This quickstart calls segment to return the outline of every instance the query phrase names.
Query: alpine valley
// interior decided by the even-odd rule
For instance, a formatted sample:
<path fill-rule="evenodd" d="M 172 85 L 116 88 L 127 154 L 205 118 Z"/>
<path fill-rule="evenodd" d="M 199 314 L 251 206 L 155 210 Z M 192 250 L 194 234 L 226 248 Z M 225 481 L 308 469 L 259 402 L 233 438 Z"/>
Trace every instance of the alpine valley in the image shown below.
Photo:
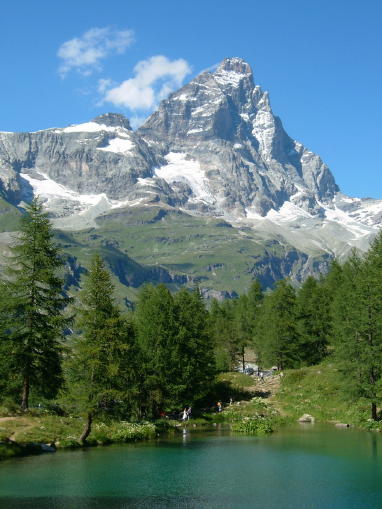
<path fill-rule="evenodd" d="M 276 280 L 290 276 L 297 284 L 308 275 L 324 272 L 333 256 L 344 258 L 351 248 L 366 249 L 382 223 L 382 200 L 352 198 L 341 193 L 330 170 L 318 156 L 287 135 L 279 118 L 272 113 L 268 94 L 255 84 L 250 65 L 238 57 L 224 60 L 216 70 L 204 72 L 160 103 L 158 108 L 139 129 L 133 131 L 127 118 L 120 114 L 108 113 L 82 124 L 27 133 L 0 132 L 0 242 L 4 256 L 17 228 L 17 218 L 25 202 L 38 195 L 43 201 L 57 231 L 57 238 L 67 258 L 67 285 L 76 288 L 92 254 L 99 251 L 115 276 L 120 298 L 127 302 L 133 300 L 137 289 L 145 282 L 163 282 L 173 288 L 198 284 L 207 297 L 227 297 L 246 291 L 251 281 L 257 277 L 266 288 Z"/>

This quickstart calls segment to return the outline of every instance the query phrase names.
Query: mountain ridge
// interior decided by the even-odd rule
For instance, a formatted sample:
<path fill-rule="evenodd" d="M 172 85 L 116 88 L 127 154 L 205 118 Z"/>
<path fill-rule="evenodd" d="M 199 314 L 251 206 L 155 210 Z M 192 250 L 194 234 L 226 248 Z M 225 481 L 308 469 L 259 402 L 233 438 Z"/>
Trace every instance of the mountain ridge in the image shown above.
<path fill-rule="evenodd" d="M 213 71 L 205 71 L 165 99 L 141 127 L 134 131 L 126 117 L 117 113 L 106 113 L 84 123 L 60 128 L 52 128 L 30 133 L 0 133 L 0 194 L 6 201 L 20 208 L 35 195 L 41 196 L 56 228 L 74 231 L 100 227 L 100 222 L 110 221 L 115 211 L 134 209 L 143 213 L 147 207 L 159 207 L 164 210 L 178 210 L 197 218 L 220 218 L 240 231 L 252 230 L 258 242 L 275 241 L 304 253 L 309 257 L 344 257 L 353 246 L 364 251 L 382 223 L 382 200 L 351 198 L 341 193 L 330 170 L 319 156 L 288 136 L 279 118 L 273 113 L 268 93 L 255 84 L 251 66 L 241 58 L 227 58 Z"/>

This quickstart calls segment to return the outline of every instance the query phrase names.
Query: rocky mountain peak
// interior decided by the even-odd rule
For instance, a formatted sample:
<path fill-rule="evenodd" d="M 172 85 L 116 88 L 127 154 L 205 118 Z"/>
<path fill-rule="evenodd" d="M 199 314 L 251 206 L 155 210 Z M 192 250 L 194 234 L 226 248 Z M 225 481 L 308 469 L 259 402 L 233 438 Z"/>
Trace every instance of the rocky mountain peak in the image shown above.
<path fill-rule="evenodd" d="M 246 61 L 242 59 L 237 57 L 232 58 L 225 58 L 219 65 L 214 73 L 213 72 L 214 76 L 228 75 L 233 81 L 237 81 L 245 77 L 252 77 L 253 75 L 251 67 Z"/>
<path fill-rule="evenodd" d="M 101 125 L 105 125 L 109 127 L 122 127 L 128 130 L 132 130 L 128 118 L 121 114 L 117 113 L 106 113 L 98 116 L 91 120 L 93 122 Z"/>
<path fill-rule="evenodd" d="M 303 249 L 325 245 L 330 253 L 333 238 L 340 229 L 344 242 L 337 250 L 364 243 L 382 219 L 382 203 L 348 198 L 341 195 L 331 172 L 320 158 L 286 133 L 279 118 L 273 114 L 268 94 L 254 83 L 251 67 L 244 59 L 225 58 L 214 71 L 205 71 L 164 100 L 140 128 L 133 132 L 127 117 L 116 113 L 106 113 L 82 124 L 31 133 L 0 133 L 0 193 L 14 203 L 27 200 L 34 194 L 43 198 L 47 209 L 56 217 L 57 227 L 93 227 L 95 218 L 112 209 L 160 204 L 197 216 L 223 217 L 229 223 L 252 227 L 265 232 L 266 237 L 283 236 L 293 245 Z M 307 228 L 311 236 L 307 242 Z"/>

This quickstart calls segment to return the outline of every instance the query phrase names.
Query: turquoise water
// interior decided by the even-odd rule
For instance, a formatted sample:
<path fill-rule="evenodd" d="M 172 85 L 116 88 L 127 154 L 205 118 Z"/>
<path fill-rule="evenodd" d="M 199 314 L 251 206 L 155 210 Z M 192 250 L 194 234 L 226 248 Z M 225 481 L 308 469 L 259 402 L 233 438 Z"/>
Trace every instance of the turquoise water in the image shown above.
<path fill-rule="evenodd" d="M 373 433 L 308 426 L 301 426 L 260 438 L 231 435 L 227 432 L 200 433 L 192 432 L 154 442 L 120 446 L 101 447 L 78 451 L 64 451 L 53 454 L 9 460 L 0 463 L 0 507 L 8 509 L 41 509 L 194 508 L 341 509 L 382 509 L 382 437 Z"/>

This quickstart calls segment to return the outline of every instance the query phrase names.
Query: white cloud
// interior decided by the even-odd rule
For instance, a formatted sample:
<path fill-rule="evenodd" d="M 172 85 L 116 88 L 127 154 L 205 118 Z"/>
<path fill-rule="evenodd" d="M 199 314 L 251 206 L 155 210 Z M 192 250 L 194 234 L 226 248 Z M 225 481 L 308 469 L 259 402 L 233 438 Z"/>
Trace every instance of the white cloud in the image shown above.
<path fill-rule="evenodd" d="M 101 70 L 101 60 L 112 54 L 122 54 L 133 42 L 133 30 L 124 30 L 120 31 L 114 30 L 109 27 L 103 28 L 93 28 L 87 31 L 80 37 L 74 38 L 63 43 L 60 47 L 57 54 L 62 61 L 59 70 L 60 75 L 64 78 L 69 71 L 74 70 L 82 74 L 87 75 L 91 74 L 94 70 Z"/>
<path fill-rule="evenodd" d="M 103 101 L 111 103 L 116 106 L 122 107 L 126 107 L 132 110 L 149 110 L 159 101 L 181 85 L 184 79 L 191 71 L 191 68 L 185 59 L 169 60 L 166 56 L 158 55 L 139 62 L 134 69 L 134 77 L 123 82 L 116 87 L 107 89 L 106 80 L 99 83 L 99 90 L 103 96 Z"/>

